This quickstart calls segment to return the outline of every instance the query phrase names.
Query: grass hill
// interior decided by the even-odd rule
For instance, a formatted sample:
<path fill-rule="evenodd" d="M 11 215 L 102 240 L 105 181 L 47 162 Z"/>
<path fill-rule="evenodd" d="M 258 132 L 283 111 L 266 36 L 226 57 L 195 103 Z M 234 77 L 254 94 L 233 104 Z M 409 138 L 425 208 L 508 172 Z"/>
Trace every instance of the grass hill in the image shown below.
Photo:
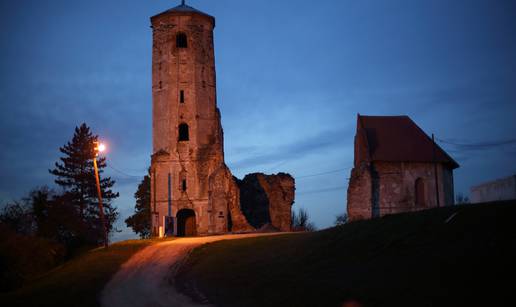
<path fill-rule="evenodd" d="M 383 217 L 375 220 L 356 222 L 313 233 L 300 233 L 215 242 L 202 246 L 194 250 L 176 278 L 176 285 L 183 291 L 193 296 L 203 293 L 210 302 L 223 306 L 358 306 L 342 304 L 352 299 L 364 306 L 513 306 L 515 300 L 513 296 L 516 252 L 516 202 L 501 202 L 488 204 L 457 206 Z M 102 289 L 121 264 L 140 249 L 160 240 L 132 240 L 113 244 L 107 250 L 100 248 L 88 252 L 32 280 L 18 290 L 0 295 L 0 306 L 98 306 L 98 299 Z"/>
<path fill-rule="evenodd" d="M 175 281 L 182 291 L 194 296 L 201 291 L 211 303 L 221 306 L 472 306 L 502 306 L 514 304 L 514 288 L 516 249 L 516 202 L 501 202 L 488 204 L 456 206 L 389 216 L 373 220 L 356 222 L 317 232 L 215 242 L 195 249 Z M 348 301 L 355 301 L 360 305 L 344 305 Z"/>
<path fill-rule="evenodd" d="M 0 306 L 82 306 L 86 307 L 99 306 L 99 296 L 104 286 L 123 263 L 139 250 L 159 240 L 129 240 L 110 245 L 108 249 L 98 248 L 90 251 L 30 281 L 23 287 L 13 292 L 0 294 Z"/>

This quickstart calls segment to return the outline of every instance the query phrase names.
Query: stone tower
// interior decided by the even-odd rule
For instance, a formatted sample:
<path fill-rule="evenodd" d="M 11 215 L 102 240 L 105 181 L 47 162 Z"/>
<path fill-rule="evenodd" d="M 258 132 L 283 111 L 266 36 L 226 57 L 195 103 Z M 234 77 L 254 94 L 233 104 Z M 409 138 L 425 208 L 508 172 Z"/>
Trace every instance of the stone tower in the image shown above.
<path fill-rule="evenodd" d="M 237 185 L 224 161 L 223 142 L 223 134 L 219 109 L 217 108 L 213 34 L 215 18 L 186 5 L 183 0 L 181 5 L 151 17 L 153 33 L 152 74 L 153 124 L 153 152 L 151 162 L 151 192 L 152 230 L 155 235 L 200 235 L 226 232 L 247 224 L 239 209 L 239 194 Z"/>

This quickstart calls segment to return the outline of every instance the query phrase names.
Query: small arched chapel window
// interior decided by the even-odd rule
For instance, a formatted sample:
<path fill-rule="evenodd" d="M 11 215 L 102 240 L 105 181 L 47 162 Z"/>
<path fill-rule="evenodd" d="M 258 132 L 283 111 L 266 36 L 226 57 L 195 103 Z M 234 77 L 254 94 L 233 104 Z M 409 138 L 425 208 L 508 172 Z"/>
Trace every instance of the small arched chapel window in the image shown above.
<path fill-rule="evenodd" d="M 178 140 L 181 141 L 188 141 L 189 139 L 189 128 L 187 124 L 185 123 L 183 123 L 179 125 L 179 130 L 178 128 L 179 135 Z"/>
<path fill-rule="evenodd" d="M 176 47 L 179 48 L 187 48 L 187 37 L 185 33 L 184 33 L 181 32 L 176 35 Z"/>

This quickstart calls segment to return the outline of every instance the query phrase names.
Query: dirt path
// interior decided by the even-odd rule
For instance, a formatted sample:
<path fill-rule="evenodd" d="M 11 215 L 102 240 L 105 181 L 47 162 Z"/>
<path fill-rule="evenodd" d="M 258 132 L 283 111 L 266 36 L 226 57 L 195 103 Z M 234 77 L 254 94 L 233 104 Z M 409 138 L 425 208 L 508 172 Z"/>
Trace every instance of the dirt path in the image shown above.
<path fill-rule="evenodd" d="M 267 235 L 274 235 L 272 234 L 243 234 L 241 235 L 226 235 L 205 237 L 187 238 L 182 238 L 171 241 L 159 243 L 145 248 L 131 257 L 127 262 L 123 264 L 119 270 L 105 287 L 101 295 L 101 305 L 104 307 L 127 307 L 136 306 L 140 307 L 179 306 L 208 306 L 205 304 L 196 303 L 188 297 L 177 292 L 169 281 L 173 274 L 173 266 L 183 259 L 186 254 L 193 248 L 206 243 L 222 240 L 243 238 Z"/>

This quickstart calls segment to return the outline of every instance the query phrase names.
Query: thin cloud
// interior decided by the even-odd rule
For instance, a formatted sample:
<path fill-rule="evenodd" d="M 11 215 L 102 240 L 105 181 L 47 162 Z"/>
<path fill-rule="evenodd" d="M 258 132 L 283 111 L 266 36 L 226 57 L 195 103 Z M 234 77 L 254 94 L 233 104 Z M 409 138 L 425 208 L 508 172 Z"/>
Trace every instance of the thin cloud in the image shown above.
<path fill-rule="evenodd" d="M 269 152 L 264 154 L 248 157 L 230 164 L 232 168 L 239 169 L 244 169 L 251 166 L 255 166 L 264 165 L 272 163 L 282 163 L 287 160 L 291 161 L 300 159 L 312 154 L 323 153 L 325 151 L 344 146 L 345 144 L 344 139 L 350 135 L 350 131 L 339 129 L 337 130 L 321 132 L 311 137 L 287 144 L 282 145 L 275 148 L 265 148 Z"/>

